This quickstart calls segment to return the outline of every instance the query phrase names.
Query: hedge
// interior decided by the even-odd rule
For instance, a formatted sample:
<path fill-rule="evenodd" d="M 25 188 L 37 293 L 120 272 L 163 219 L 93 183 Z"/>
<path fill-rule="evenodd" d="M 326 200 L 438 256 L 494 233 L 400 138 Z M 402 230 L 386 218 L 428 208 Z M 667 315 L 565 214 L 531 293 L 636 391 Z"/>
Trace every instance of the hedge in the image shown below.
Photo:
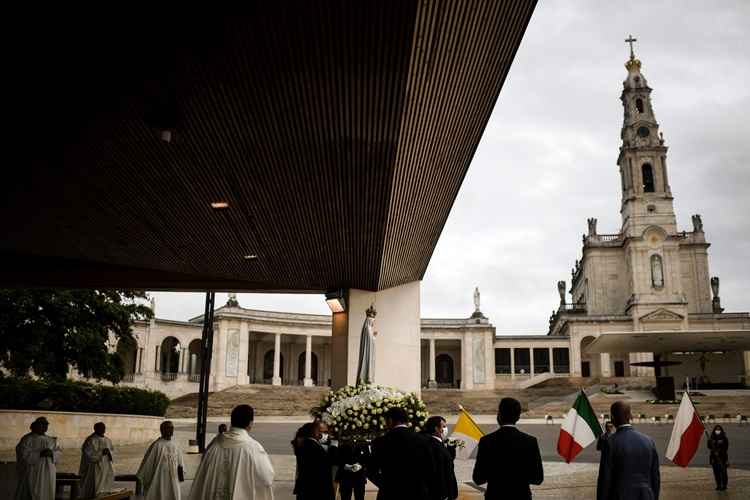
<path fill-rule="evenodd" d="M 0 409 L 84 412 L 160 416 L 164 416 L 170 402 L 167 396 L 161 392 L 128 387 L 107 386 L 69 380 L 61 381 L 46 381 L 27 378 L 0 377 Z"/>

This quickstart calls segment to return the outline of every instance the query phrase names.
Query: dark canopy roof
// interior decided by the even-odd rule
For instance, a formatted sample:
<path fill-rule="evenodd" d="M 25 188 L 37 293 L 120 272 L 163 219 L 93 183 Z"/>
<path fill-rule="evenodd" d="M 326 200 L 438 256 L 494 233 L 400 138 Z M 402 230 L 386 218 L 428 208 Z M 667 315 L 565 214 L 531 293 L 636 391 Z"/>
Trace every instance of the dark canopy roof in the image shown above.
<path fill-rule="evenodd" d="M 14 127 L 25 138 L 12 145 L 21 151 L 18 164 L 6 165 L 0 210 L 5 235 L 0 242 L 0 286 L 129 287 L 155 289 L 291 290 L 316 291 L 332 288 L 383 289 L 422 278 L 532 13 L 534 1 L 422 1 L 252 2 L 253 11 L 240 16 L 186 16 L 115 12 L 94 18 L 71 16 L 19 24 L 12 68 Z M 159 130 L 172 130 L 171 143 L 160 140 Z M 215 201 L 228 202 L 228 209 L 211 209 Z"/>

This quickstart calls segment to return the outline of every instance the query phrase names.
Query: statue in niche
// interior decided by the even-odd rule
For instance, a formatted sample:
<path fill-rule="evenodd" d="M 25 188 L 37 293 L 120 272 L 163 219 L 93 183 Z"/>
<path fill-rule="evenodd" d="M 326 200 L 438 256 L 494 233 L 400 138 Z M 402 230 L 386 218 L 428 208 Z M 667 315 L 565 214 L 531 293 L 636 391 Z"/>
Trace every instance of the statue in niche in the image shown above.
<path fill-rule="evenodd" d="M 566 281 L 558 281 L 557 285 L 558 291 L 560 298 L 560 304 L 563 305 L 565 304 Z"/>
<path fill-rule="evenodd" d="M 357 373 L 357 385 L 372 384 L 375 382 L 375 338 L 378 332 L 374 330 L 375 317 L 377 313 L 373 305 L 366 310 L 366 318 L 363 324 L 360 341 L 360 348 Z"/>
<path fill-rule="evenodd" d="M 652 286 L 655 288 L 662 288 L 664 284 L 663 265 L 661 256 L 657 255 L 652 255 L 650 259 L 651 267 Z"/>
<path fill-rule="evenodd" d="M 589 237 L 596 236 L 597 234 L 597 219 L 595 218 L 589 218 L 587 219 L 588 227 L 588 235 Z"/>
<path fill-rule="evenodd" d="M 698 214 L 696 214 L 692 216 L 692 222 L 693 224 L 694 232 L 703 232 L 703 225 L 701 216 Z"/>

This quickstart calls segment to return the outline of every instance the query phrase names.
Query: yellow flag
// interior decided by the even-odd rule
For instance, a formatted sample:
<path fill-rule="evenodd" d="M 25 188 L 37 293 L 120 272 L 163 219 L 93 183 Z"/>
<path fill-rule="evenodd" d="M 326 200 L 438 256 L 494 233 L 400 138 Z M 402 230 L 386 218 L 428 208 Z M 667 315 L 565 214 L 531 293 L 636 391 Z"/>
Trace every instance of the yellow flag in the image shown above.
<path fill-rule="evenodd" d="M 468 459 L 471 455 L 478 444 L 479 440 L 484 434 L 468 412 L 463 407 L 459 406 L 460 410 L 458 418 L 450 436 L 451 439 L 464 441 L 465 445 L 457 449 L 457 458 Z"/>

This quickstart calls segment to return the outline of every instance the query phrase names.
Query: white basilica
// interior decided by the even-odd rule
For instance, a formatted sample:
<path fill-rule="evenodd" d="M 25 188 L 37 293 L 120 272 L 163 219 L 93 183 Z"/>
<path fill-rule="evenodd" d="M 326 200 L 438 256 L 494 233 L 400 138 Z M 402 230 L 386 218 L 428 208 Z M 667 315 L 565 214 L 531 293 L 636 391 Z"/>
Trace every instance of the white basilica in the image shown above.
<path fill-rule="evenodd" d="M 665 375 L 681 378 L 700 377 L 708 384 L 744 384 L 750 377 L 750 318 L 749 313 L 725 313 L 720 305 L 718 278 L 709 278 L 707 243 L 700 215 L 693 216 L 691 232 L 678 229 L 667 168 L 667 149 L 653 110 L 648 84 L 632 51 L 621 96 L 624 115 L 618 161 L 622 194 L 620 231 L 612 234 L 598 234 L 596 219 L 589 219 L 580 260 L 574 266 L 568 303 L 566 282 L 559 281 L 560 305 L 550 318 L 549 331 L 543 335 L 496 335 L 495 328 L 480 311 L 477 299 L 474 314 L 464 319 L 421 319 L 421 386 L 470 390 L 512 386 L 522 388 L 555 377 L 623 377 Z M 242 308 L 232 293 L 226 305 L 215 310 L 215 331 L 210 390 L 215 391 L 241 384 L 330 385 L 332 360 L 332 316 L 262 311 Z M 155 320 L 135 324 L 136 345 L 116 347 L 126 361 L 126 383 L 160 390 L 173 397 L 198 391 L 202 316 L 187 321 Z"/>

